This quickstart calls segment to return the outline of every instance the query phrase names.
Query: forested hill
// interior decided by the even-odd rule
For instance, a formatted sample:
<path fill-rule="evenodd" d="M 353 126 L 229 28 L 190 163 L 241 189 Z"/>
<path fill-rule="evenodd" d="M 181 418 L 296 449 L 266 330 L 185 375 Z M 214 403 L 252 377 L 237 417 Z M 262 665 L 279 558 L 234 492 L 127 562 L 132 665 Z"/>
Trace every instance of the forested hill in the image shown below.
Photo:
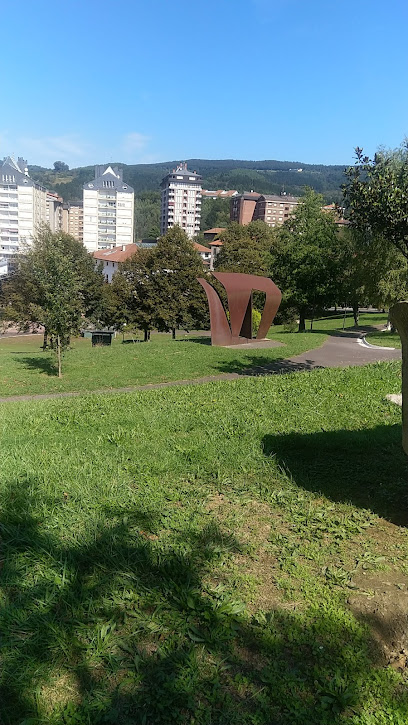
<path fill-rule="evenodd" d="M 288 194 L 301 195 L 306 185 L 323 194 L 328 203 L 341 200 L 340 186 L 344 180 L 344 166 L 336 165 L 317 165 L 273 160 L 259 161 L 184 159 L 191 170 L 195 170 L 203 176 L 203 188 L 212 189 L 237 189 L 239 192 L 252 189 L 261 193 L 279 193 L 283 188 Z M 65 201 L 82 200 L 82 185 L 94 177 L 94 166 L 76 168 L 69 171 L 57 172 L 37 166 L 29 166 L 29 172 L 32 178 L 62 195 Z M 118 162 L 109 163 L 122 167 L 124 180 L 135 189 L 137 195 L 147 191 L 158 191 L 161 180 L 169 171 L 177 165 L 177 161 L 162 162 L 164 163 L 128 165 Z"/>

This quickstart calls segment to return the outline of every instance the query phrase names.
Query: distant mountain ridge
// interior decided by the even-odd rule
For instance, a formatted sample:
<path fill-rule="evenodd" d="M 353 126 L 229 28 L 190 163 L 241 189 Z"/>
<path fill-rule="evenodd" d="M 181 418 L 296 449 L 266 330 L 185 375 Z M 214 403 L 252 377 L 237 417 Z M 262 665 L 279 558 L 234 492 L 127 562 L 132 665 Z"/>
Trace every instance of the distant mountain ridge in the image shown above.
<path fill-rule="evenodd" d="M 263 160 L 259 161 L 233 160 L 183 159 L 191 170 L 195 170 L 203 176 L 203 189 L 236 189 L 241 192 L 250 189 L 262 193 L 279 193 L 283 190 L 292 195 L 302 195 L 305 186 L 310 186 L 316 191 L 323 194 L 327 202 L 341 201 L 342 196 L 340 187 L 344 180 L 344 165 L 307 164 L 295 161 Z M 79 167 L 68 171 L 58 172 L 38 166 L 29 165 L 30 177 L 62 195 L 65 201 L 73 201 L 82 199 L 82 185 L 94 177 L 94 166 Z M 134 188 L 137 196 L 145 192 L 157 192 L 163 177 L 178 164 L 178 160 L 151 164 L 141 164 L 129 165 L 118 162 L 108 162 L 123 168 L 123 180 Z"/>

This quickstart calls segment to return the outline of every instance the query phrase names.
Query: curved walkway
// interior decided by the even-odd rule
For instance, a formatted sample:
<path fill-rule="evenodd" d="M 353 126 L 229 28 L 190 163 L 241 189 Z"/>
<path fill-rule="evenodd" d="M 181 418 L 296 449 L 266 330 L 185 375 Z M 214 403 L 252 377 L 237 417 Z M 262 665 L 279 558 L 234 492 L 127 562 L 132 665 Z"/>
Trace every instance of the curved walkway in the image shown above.
<path fill-rule="evenodd" d="M 364 331 L 349 331 L 332 333 L 327 340 L 320 347 L 287 359 L 274 361 L 265 365 L 249 367 L 239 372 L 221 374 L 192 379 L 125 387 L 121 388 L 28 395 L 0 397 L 0 403 L 74 397 L 93 394 L 115 394 L 133 392 L 183 385 L 197 385 L 210 382 L 236 380 L 243 376 L 259 376 L 271 374 L 284 374 L 328 367 L 336 367 L 361 366 L 378 361 L 395 360 L 401 359 L 401 350 L 369 346 L 363 344 Z"/>
<path fill-rule="evenodd" d="M 401 350 L 368 345 L 364 344 L 363 339 L 366 332 L 374 330 L 372 327 L 366 329 L 362 328 L 358 331 L 337 332 L 331 333 L 327 340 L 320 347 L 290 358 L 272 363 L 264 367 L 262 373 L 260 369 L 244 373 L 249 374 L 283 373 L 312 370 L 317 368 L 359 366 L 365 365 L 373 362 L 391 360 L 401 360 Z"/>

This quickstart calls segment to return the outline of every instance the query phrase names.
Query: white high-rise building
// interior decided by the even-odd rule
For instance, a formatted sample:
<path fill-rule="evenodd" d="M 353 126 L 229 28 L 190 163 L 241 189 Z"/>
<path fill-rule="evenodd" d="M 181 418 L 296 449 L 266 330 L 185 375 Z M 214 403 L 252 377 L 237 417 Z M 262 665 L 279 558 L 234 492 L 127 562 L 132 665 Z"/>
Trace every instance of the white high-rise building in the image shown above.
<path fill-rule="evenodd" d="M 190 238 L 198 234 L 200 230 L 201 206 L 201 183 L 202 177 L 194 171 L 188 171 L 186 163 L 181 163 L 161 181 L 161 233 L 165 234 L 167 230 L 177 224 L 183 229 Z"/>
<path fill-rule="evenodd" d="M 17 163 L 10 155 L 4 159 L 0 166 L 0 257 L 7 259 L 21 251 L 28 244 L 37 231 L 40 224 L 49 222 L 49 214 L 47 206 L 47 190 L 29 177 L 27 163 L 24 159 L 19 158 Z"/>
<path fill-rule="evenodd" d="M 123 181 L 122 170 L 118 168 L 95 166 L 95 179 L 83 185 L 83 243 L 89 251 L 93 252 L 99 249 L 105 249 L 133 243 L 134 217 L 134 189 Z"/>

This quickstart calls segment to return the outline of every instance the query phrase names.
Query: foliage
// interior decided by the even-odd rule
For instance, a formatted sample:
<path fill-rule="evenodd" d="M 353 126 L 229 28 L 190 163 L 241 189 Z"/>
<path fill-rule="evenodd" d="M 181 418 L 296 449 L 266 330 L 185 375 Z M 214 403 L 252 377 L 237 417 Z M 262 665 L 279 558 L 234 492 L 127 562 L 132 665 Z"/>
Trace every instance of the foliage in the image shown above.
<path fill-rule="evenodd" d="M 160 193 L 157 191 L 145 191 L 147 192 L 137 194 L 135 198 L 135 208 L 134 212 L 135 216 L 135 240 L 146 238 L 155 238 L 159 236 L 160 232 Z"/>
<path fill-rule="evenodd" d="M 224 271 L 263 275 L 268 273 L 270 266 L 270 249 L 274 242 L 274 232 L 264 221 L 256 221 L 244 226 L 234 222 L 229 224 L 227 228 L 220 236 L 223 246 L 216 259 L 215 267 L 217 271 Z"/>
<path fill-rule="evenodd" d="M 101 272 L 94 269 L 94 263 L 81 243 L 64 233 L 51 233 L 50 229 L 44 226 L 17 262 L 17 270 L 8 282 L 2 286 L 2 313 L 4 318 L 16 322 L 25 330 L 33 323 L 44 326 L 46 340 L 49 336 L 55 343 L 58 361 L 58 375 L 61 376 L 61 353 L 69 344 L 71 335 L 78 333 L 82 314 L 94 319 L 103 313 L 102 304 L 103 277 Z"/>
<path fill-rule="evenodd" d="M 363 149 L 356 148 L 356 165 L 346 169 L 347 182 L 343 186 L 344 199 L 349 211 L 351 224 L 362 232 L 368 232 L 373 236 L 380 237 L 397 248 L 404 257 L 408 259 L 408 142 L 395 151 L 379 150 L 372 159 L 363 154 Z"/>
<path fill-rule="evenodd" d="M 5 724 L 72 725 L 112 723 L 162 725 L 272 725 L 379 725 L 402 725 L 408 721 L 407 675 L 381 662 L 380 642 L 387 636 L 389 615 L 390 647 L 404 621 L 407 537 L 405 507 L 407 464 L 400 446 L 400 410 L 385 402 L 385 394 L 400 389 L 397 363 L 343 370 L 327 370 L 126 394 L 7 404 L 1 416 L 0 523 L 2 542 L 2 720 Z"/>
<path fill-rule="evenodd" d="M 333 216 L 321 209 L 323 201 L 322 196 L 308 189 L 305 196 L 293 213 L 276 232 L 276 241 L 272 251 L 271 276 L 282 292 L 282 309 L 295 308 L 299 317 L 299 331 L 305 330 L 305 319 L 307 314 L 315 315 L 318 311 L 337 302 L 338 292 L 338 281 L 341 259 L 341 245 Z"/>
<path fill-rule="evenodd" d="M 229 199 L 219 198 L 214 199 L 206 197 L 202 198 L 201 213 L 201 230 L 204 231 L 214 228 L 222 228 L 227 226 L 230 221 L 230 203 Z"/>
<path fill-rule="evenodd" d="M 356 325 L 359 306 L 370 304 L 379 308 L 388 308 L 397 301 L 406 298 L 408 291 L 408 268 L 407 261 L 399 250 L 394 246 L 389 244 L 383 237 L 375 236 L 367 232 L 360 232 L 354 227 L 343 230 L 341 237 L 342 242 L 339 299 L 342 303 L 352 306 L 355 313 Z"/>
<path fill-rule="evenodd" d="M 54 170 L 57 172 L 63 171 L 67 171 L 69 170 L 69 166 L 64 162 L 60 161 L 55 161 L 54 164 Z"/>
<path fill-rule="evenodd" d="M 205 293 L 196 278 L 203 276 L 203 267 L 201 259 L 190 240 L 182 229 L 176 225 L 160 238 L 156 247 L 153 252 L 153 277 L 152 281 L 155 299 L 155 326 L 161 331 L 167 331 L 172 330 L 175 336 L 175 329 L 201 329 L 208 326 L 208 308 Z"/>
<path fill-rule="evenodd" d="M 344 177 L 344 165 L 331 166 L 307 164 L 297 162 L 270 160 L 262 161 L 186 159 L 189 168 L 198 170 L 203 176 L 203 188 L 212 189 L 216 188 L 235 189 L 241 192 L 251 189 L 264 193 L 279 194 L 284 186 L 288 194 L 303 195 L 304 186 L 308 185 L 324 195 L 327 202 L 341 201 L 340 186 Z M 82 199 L 82 185 L 94 178 L 94 166 L 82 167 L 69 171 L 63 183 L 57 183 L 55 178 L 50 177 L 49 170 L 30 165 L 29 170 L 33 178 L 48 185 L 63 196 L 65 201 L 76 201 Z M 162 179 L 178 161 L 152 164 L 127 165 L 117 161 L 112 162 L 122 167 L 125 181 L 135 189 L 136 196 L 147 191 L 157 192 Z"/>
<path fill-rule="evenodd" d="M 144 330 L 145 340 L 148 340 L 150 332 L 154 325 L 157 300 L 153 280 L 153 252 L 149 249 L 140 248 L 137 252 L 120 265 L 119 271 L 112 277 L 111 290 L 107 293 L 111 301 L 111 314 L 110 321 L 120 330 L 124 324 Z"/>

